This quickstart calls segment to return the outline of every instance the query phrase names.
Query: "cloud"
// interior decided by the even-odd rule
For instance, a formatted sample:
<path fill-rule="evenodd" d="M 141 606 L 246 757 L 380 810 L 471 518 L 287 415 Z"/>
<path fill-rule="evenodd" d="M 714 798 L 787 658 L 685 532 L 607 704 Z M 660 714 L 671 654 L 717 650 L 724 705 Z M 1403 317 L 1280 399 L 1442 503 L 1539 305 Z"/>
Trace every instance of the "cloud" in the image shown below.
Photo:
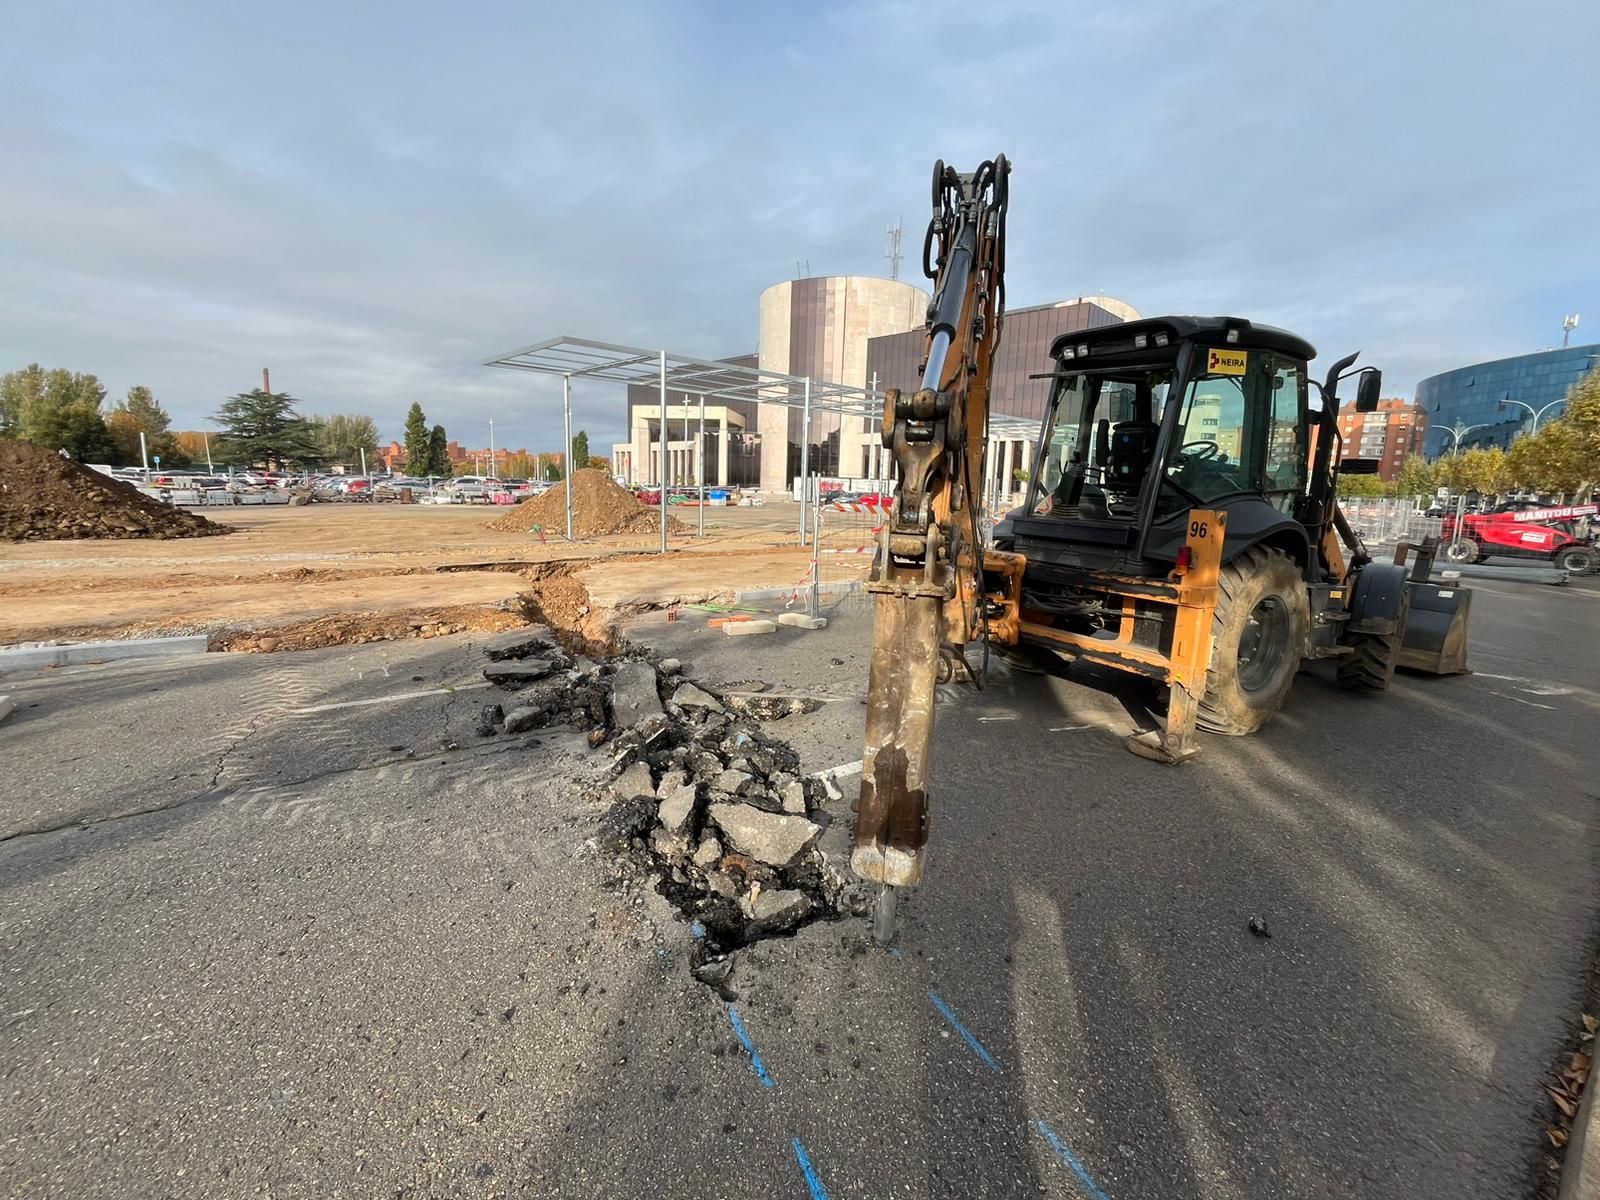
<path fill-rule="evenodd" d="M 807 258 L 814 273 L 881 273 L 884 225 L 902 213 L 915 252 L 934 157 L 966 167 L 1002 149 L 1014 159 L 1009 294 L 1017 306 L 1103 289 L 1147 311 L 1234 312 L 1297 329 L 1332 356 L 1360 346 L 1400 393 L 1426 373 L 1551 342 L 1562 311 L 1599 309 L 1600 241 L 1591 210 L 1600 173 L 1574 124 L 1600 100 L 1583 49 L 1600 29 L 1592 4 L 1553 5 L 1536 24 L 1508 6 L 1475 6 L 1444 21 L 1406 6 L 884 2 L 833 6 L 809 23 L 777 10 L 641 5 L 344 8 L 290 4 L 254 11 L 30 6 L 7 18 L 16 35 L 0 41 L 0 140 L 10 181 L 0 194 L 0 368 L 35 360 L 97 372 L 117 389 L 145 382 L 191 427 L 266 366 L 313 410 L 367 412 L 392 436 L 413 399 L 465 443 L 485 442 L 491 414 L 501 442 L 554 448 L 560 437 L 555 383 L 478 366 L 487 355 L 561 332 L 716 356 L 754 348 L 758 292 Z M 579 392 L 580 418 L 597 447 L 621 436 L 622 396 L 597 385 Z"/>

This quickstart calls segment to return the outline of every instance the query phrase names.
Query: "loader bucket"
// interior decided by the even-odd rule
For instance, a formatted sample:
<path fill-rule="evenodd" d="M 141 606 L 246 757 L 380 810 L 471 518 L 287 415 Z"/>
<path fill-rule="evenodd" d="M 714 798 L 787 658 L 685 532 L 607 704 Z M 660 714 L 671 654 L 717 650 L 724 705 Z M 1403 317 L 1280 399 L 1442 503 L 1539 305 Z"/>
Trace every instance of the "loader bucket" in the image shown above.
<path fill-rule="evenodd" d="M 1471 597 L 1471 590 L 1457 585 L 1441 585 L 1423 582 L 1407 582 L 1410 598 L 1409 613 L 1397 662 L 1399 667 L 1437 675 L 1468 673 L 1467 656 L 1467 638 Z"/>

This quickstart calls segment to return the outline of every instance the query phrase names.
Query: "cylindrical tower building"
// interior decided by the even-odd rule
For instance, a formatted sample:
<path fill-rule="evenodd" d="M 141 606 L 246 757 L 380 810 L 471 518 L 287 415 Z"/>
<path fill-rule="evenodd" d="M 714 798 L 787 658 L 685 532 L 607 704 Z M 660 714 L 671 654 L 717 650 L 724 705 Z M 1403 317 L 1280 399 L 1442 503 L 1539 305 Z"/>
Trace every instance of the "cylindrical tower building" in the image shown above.
<path fill-rule="evenodd" d="M 909 331 L 925 324 L 929 293 L 905 282 L 872 277 L 828 276 L 786 281 L 765 289 L 760 298 L 759 364 L 764 369 L 865 388 L 868 384 L 867 345 L 870 338 Z M 867 476 L 867 443 L 876 441 L 876 432 L 867 433 L 863 419 L 847 417 L 842 424 L 836 414 L 814 414 L 811 431 L 812 472 L 857 477 Z M 801 426 L 800 412 L 763 404 L 757 417 L 761 440 L 761 487 L 770 490 L 788 490 L 799 470 Z"/>

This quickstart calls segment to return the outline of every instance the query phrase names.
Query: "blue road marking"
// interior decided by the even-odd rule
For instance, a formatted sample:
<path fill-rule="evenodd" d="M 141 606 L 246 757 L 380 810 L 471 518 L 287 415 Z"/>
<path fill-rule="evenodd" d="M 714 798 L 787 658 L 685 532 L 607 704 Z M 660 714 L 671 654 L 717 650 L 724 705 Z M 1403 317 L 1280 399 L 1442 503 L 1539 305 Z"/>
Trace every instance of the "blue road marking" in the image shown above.
<path fill-rule="evenodd" d="M 929 998 L 947 1021 L 966 1042 L 969 1046 L 992 1071 L 1001 1072 L 1001 1066 L 978 1040 L 960 1021 L 949 1007 L 936 992 L 929 990 Z"/>
<path fill-rule="evenodd" d="M 766 1069 L 737 1011 L 730 1005 L 726 1009 L 737 1037 L 750 1057 L 753 1068 L 764 1085 L 772 1089 L 775 1085 Z"/>
<path fill-rule="evenodd" d="M 828 1194 L 813 1166 L 800 1140 L 796 1137 L 792 1143 L 796 1158 L 806 1180 L 812 1200 L 828 1200 Z"/>
<path fill-rule="evenodd" d="M 1084 1186 L 1092 1200 L 1109 1200 L 1105 1192 L 1096 1184 L 1082 1164 L 1050 1126 L 1044 1120 L 1038 1120 L 1035 1124 L 1064 1163 L 1075 1173 Z"/>

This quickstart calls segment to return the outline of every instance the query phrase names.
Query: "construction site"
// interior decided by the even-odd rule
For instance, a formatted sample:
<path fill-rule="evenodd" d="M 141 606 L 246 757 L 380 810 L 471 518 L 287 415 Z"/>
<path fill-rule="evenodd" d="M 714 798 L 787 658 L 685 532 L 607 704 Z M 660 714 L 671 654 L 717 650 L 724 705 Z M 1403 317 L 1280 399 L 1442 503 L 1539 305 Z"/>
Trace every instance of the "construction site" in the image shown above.
<path fill-rule="evenodd" d="M 1160 736 L 1162 713 L 1146 685 L 1089 663 L 1062 673 L 991 655 L 984 690 L 941 682 L 934 874 L 903 898 L 889 942 L 875 936 L 879 886 L 851 865 L 874 618 L 866 580 L 891 514 L 879 503 L 789 500 L 669 513 L 663 553 L 660 514 L 597 471 L 574 479 L 569 541 L 564 487 L 508 510 L 319 505 L 148 515 L 128 486 L 57 496 L 78 469 L 64 463 L 49 495 L 6 484 L 0 577 L 6 777 L 19 781 L 4 815 L 13 978 L 31 1000 L 12 1013 L 12 1047 L 52 1027 L 51 1065 L 13 1072 L 11 1104 L 53 1115 L 15 1128 L 7 1184 L 19 1196 L 82 1188 L 85 1173 L 182 1172 L 206 1194 L 250 1190 L 445 1195 L 783 1194 L 802 1161 L 831 1195 L 882 1195 L 881 1178 L 915 1181 L 905 1194 L 1166 1195 L 1277 1195 L 1314 1162 L 1328 1194 L 1378 1193 L 1426 1194 L 1439 1165 L 1408 1151 L 1420 1122 L 1431 1139 L 1506 1148 L 1466 1169 L 1484 1195 L 1555 1180 L 1526 1130 L 1539 1105 L 1498 1081 L 1519 1075 L 1555 1105 L 1533 1130 L 1571 1125 L 1587 1038 L 1551 967 L 1583 942 L 1583 908 L 1553 881 L 1582 876 L 1581 796 L 1563 785 L 1600 700 L 1578 663 L 1595 590 L 1476 580 L 1471 675 L 1397 678 L 1383 701 L 1337 690 L 1332 672 L 1303 673 L 1274 724 L 1249 739 L 1211 739 L 1170 796 L 1163 767 L 1125 752 L 1128 736 Z M 241 1145 L 289 1132 L 293 1153 L 234 1159 L 207 1140 L 157 1133 L 135 1097 L 149 1088 L 215 1105 L 247 1090 L 218 1127 Z M 1461 925 L 1462 913 L 1527 911 L 1514 955 Z M 1356 1118 L 1375 1149 L 1361 1161 L 1316 1151 L 1319 1130 Z M 1356 755 L 1376 787 L 1336 796 L 1322 784 L 1332 754 Z M 1273 1115 L 1225 1118 L 1204 1097 L 1223 1082 Z M 861 1127 L 861 1112 L 905 1113 L 891 1145 Z M 1538 1005 L 1555 1039 L 1503 1040 Z M 1574 631 L 1560 659 L 1526 619 L 1536 603 L 1541 628 Z M 1419 776 L 1404 764 L 1427 745 L 1458 747 Z M 1524 747 L 1504 776 L 1487 746 L 1506 736 Z M 1513 885 L 1525 857 L 1571 864 Z M 121 919 L 99 919 L 111 878 Z M 1570 912 L 1570 931 L 1533 916 Z M 76 764 L 41 776 L 27 762 Z M 1543 796 L 1537 822 L 1516 805 Z"/>
<path fill-rule="evenodd" d="M 453 12 L 180 14 L 28 10 L 1 44 L 14 172 L 0 254 L 0 994 L 0 1197 L 448 1200 L 1012 1200 L 1600 1200 L 1600 1091 L 1590 1080 L 1600 1017 L 1600 827 L 1591 747 L 1600 719 L 1600 354 L 1545 310 L 1596 285 L 1583 242 L 1584 164 L 1545 129 L 1583 75 L 1584 13 L 1561 13 L 1565 38 L 1525 35 L 1526 14 L 1351 19 L 1342 11 L 831 6 L 804 16 L 622 5 Z M 1261 95 L 1244 62 L 1287 63 L 1312 86 Z M 1232 113 L 1197 154 L 1194 112 Z M 919 87 L 885 86 L 884 63 L 917 65 Z M 263 63 L 279 84 L 239 87 Z"/>

